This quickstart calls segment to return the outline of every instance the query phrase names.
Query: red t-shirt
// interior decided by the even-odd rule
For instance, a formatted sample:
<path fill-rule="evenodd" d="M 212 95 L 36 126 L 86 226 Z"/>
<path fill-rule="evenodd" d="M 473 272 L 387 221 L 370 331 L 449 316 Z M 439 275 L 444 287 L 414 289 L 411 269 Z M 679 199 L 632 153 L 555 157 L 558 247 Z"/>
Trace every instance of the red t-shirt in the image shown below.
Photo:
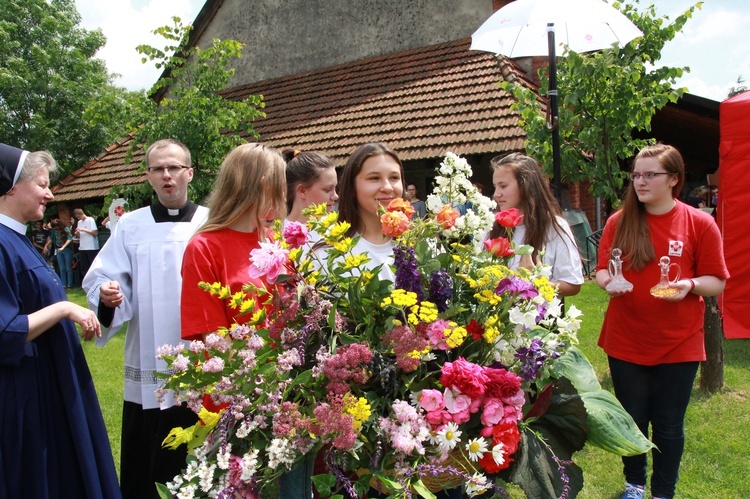
<path fill-rule="evenodd" d="M 640 271 L 627 270 L 628 262 L 623 261 L 623 276 L 635 286 L 632 292 L 610 299 L 598 343 L 610 357 L 642 365 L 650 365 L 705 360 L 703 323 L 705 305 L 702 297 L 690 293 L 680 302 L 669 302 L 652 296 L 649 290 L 660 281 L 659 258 L 668 255 L 671 261 L 680 265 L 681 279 L 709 275 L 722 279 L 729 277 L 724 259 L 721 236 L 714 218 L 677 200 L 675 208 L 663 215 L 646 214 L 656 258 Z M 608 268 L 616 224 L 621 212 L 617 212 L 608 219 L 600 241 L 597 271 Z M 673 269 L 671 279 L 676 274 Z"/>
<path fill-rule="evenodd" d="M 230 308 L 229 302 L 200 289 L 197 284 L 202 281 L 210 283 L 218 282 L 224 285 L 229 285 L 232 293 L 240 292 L 244 284 L 251 283 L 258 287 L 269 288 L 266 283 L 258 279 L 251 279 L 248 274 L 250 252 L 259 247 L 258 232 L 245 233 L 229 229 L 198 233 L 190 240 L 185 250 L 182 264 L 181 331 L 182 338 L 187 340 L 200 339 L 203 334 L 215 331 L 220 327 L 229 327 L 235 323 L 243 324 L 251 319 L 252 313 L 239 316 L 239 309 Z M 260 307 L 256 302 L 256 310 Z"/>

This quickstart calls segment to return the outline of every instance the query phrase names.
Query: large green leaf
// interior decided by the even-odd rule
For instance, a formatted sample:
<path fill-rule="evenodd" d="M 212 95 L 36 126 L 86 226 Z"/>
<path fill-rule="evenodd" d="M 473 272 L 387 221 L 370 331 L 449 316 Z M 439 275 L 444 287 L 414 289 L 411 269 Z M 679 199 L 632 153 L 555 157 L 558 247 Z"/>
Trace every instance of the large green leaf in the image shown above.
<path fill-rule="evenodd" d="M 541 391 L 537 400 L 527 416 L 529 420 L 528 427 L 523 429 L 521 443 L 517 452 L 512 456 L 515 461 L 510 468 L 500 473 L 500 477 L 521 487 L 528 497 L 539 498 L 558 497 L 563 494 L 566 484 L 561 475 L 561 465 L 567 478 L 568 495 L 573 497 L 583 488 L 583 479 L 582 470 L 572 462 L 571 458 L 573 453 L 583 448 L 588 435 L 587 416 L 582 400 L 571 383 L 563 378 L 552 382 Z"/>
<path fill-rule="evenodd" d="M 580 394 L 586 408 L 590 430 L 588 442 L 607 451 L 623 456 L 630 456 L 642 454 L 655 446 L 642 434 L 632 418 L 622 407 L 614 395 L 605 390 L 598 390 Z"/>
<path fill-rule="evenodd" d="M 624 409 L 613 394 L 601 388 L 592 365 L 581 351 L 575 348 L 571 348 L 557 360 L 553 369 L 556 376 L 568 378 L 580 393 L 588 415 L 589 434 L 588 442 L 607 451 L 623 456 L 629 456 L 641 454 L 647 451 L 654 446 L 640 431 L 632 418 Z"/>
<path fill-rule="evenodd" d="M 560 378 L 564 377 L 570 380 L 574 387 L 580 392 L 587 392 L 601 389 L 594 368 L 582 352 L 575 347 L 571 347 L 559 358 L 555 361 L 553 369 L 556 377 Z"/>

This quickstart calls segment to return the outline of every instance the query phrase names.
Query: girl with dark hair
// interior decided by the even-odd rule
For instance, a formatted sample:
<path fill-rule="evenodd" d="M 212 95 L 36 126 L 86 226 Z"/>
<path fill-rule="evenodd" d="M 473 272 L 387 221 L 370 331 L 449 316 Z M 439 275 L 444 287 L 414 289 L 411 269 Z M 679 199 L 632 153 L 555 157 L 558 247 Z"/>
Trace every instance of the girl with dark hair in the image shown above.
<path fill-rule="evenodd" d="M 562 216 L 558 205 L 549 187 L 548 182 L 537 162 L 531 157 L 518 153 L 513 153 L 507 156 L 492 158 L 494 194 L 492 198 L 496 201 L 498 211 L 516 208 L 523 216 L 522 224 L 514 228 L 513 237 L 514 243 L 529 245 L 534 248 L 533 254 L 514 258 L 511 262 L 512 267 L 520 266 L 530 268 L 540 262 L 550 265 L 552 272 L 550 279 L 557 286 L 560 296 L 571 296 L 578 293 L 583 280 L 580 256 L 573 235 L 567 222 Z M 493 238 L 503 235 L 505 230 L 496 222 L 489 236 Z"/>
<path fill-rule="evenodd" d="M 325 204 L 328 211 L 333 210 L 339 197 L 336 191 L 337 183 L 337 175 L 333 164 L 327 156 L 321 153 L 309 151 L 299 151 L 287 148 L 282 154 L 286 162 L 286 173 L 287 193 L 286 198 L 288 213 L 286 220 L 303 223 L 307 222 L 307 217 L 302 214 L 303 210 L 313 205 Z"/>
<path fill-rule="evenodd" d="M 372 268 L 382 264 L 379 277 L 383 280 L 394 280 L 394 274 L 390 267 L 393 262 L 393 250 L 394 244 L 391 238 L 384 235 L 378 211 L 380 207 L 384 208 L 394 199 L 403 197 L 404 188 L 403 181 L 403 165 L 394 151 L 384 143 L 368 143 L 355 150 L 346 163 L 341 177 L 339 211 L 339 221 L 347 221 L 352 225 L 346 235 L 350 237 L 361 236 L 358 242 L 352 250 L 354 254 L 366 252 L 371 260 L 367 267 Z"/>
<path fill-rule="evenodd" d="M 634 285 L 631 291 L 607 291 L 611 297 L 598 343 L 608 355 L 611 376 L 616 396 L 647 437 L 650 424 L 654 443 L 651 493 L 654 498 L 673 498 L 684 444 L 684 420 L 699 362 L 705 360 L 703 322 L 705 305 L 702 296 L 715 296 L 721 293 L 729 276 L 724 260 L 720 233 L 712 217 L 677 200 L 685 178 L 683 159 L 675 147 L 659 144 L 645 147 L 636 156 L 630 176 L 631 182 L 622 208 L 608 219 L 600 243 L 596 279 L 603 290 L 611 280 L 608 269 L 612 248 L 622 249 L 623 276 Z M 623 457 L 626 490 L 621 497 L 628 499 L 643 498 L 647 475 L 647 454 L 633 457 Z M 659 259 L 666 255 L 679 266 L 682 278 L 670 285 L 676 290 L 672 296 L 652 296 L 650 289 L 660 281 Z"/>

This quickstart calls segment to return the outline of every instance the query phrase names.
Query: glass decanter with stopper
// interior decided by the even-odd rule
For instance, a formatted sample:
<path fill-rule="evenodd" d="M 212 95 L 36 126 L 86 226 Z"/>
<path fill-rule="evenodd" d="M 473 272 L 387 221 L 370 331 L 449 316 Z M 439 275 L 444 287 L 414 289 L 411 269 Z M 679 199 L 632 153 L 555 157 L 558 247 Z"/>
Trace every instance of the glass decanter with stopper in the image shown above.
<path fill-rule="evenodd" d="M 659 283 L 650 289 L 651 294 L 656 297 L 670 297 L 678 295 L 680 293 L 680 289 L 673 286 L 680 278 L 681 270 L 677 263 L 670 263 L 670 258 L 666 256 L 661 257 L 659 262 L 660 272 L 660 278 Z M 669 274 L 672 267 L 676 267 L 677 270 L 675 280 L 669 280 Z"/>
<path fill-rule="evenodd" d="M 622 276 L 622 263 L 621 256 L 623 251 L 619 248 L 613 248 L 611 254 L 613 258 L 609 260 L 608 268 L 610 276 L 612 277 L 611 281 L 605 286 L 606 291 L 619 292 L 627 292 L 632 291 L 634 285 Z"/>

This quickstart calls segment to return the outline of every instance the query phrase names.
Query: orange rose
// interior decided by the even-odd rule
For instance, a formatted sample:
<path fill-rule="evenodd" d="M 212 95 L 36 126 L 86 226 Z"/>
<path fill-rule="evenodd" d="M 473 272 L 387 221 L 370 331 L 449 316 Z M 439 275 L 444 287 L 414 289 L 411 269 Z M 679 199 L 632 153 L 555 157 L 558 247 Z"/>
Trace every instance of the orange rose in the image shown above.
<path fill-rule="evenodd" d="M 402 212 L 410 219 L 414 216 L 415 211 L 411 203 L 407 201 L 402 198 L 394 198 L 389 204 L 386 209 L 387 212 Z"/>
<path fill-rule="evenodd" d="M 444 229 L 448 229 L 452 228 L 455 224 L 456 219 L 460 216 L 459 212 L 451 207 L 450 205 L 445 205 L 437 214 L 437 222 L 441 224 Z"/>
<path fill-rule="evenodd" d="M 386 235 L 392 237 L 400 237 L 409 227 L 409 219 L 406 214 L 400 211 L 394 211 L 392 212 L 387 212 L 381 216 L 382 232 Z"/>
<path fill-rule="evenodd" d="M 496 214 L 495 218 L 498 224 L 508 229 L 511 229 L 519 225 L 523 219 L 524 215 L 519 214 L 519 210 L 515 208 L 509 208 L 511 209 L 504 210 Z"/>
<path fill-rule="evenodd" d="M 514 255 L 514 250 L 512 249 L 510 241 L 506 238 L 502 237 L 499 237 L 494 239 L 489 239 L 483 242 L 487 250 L 494 255 L 500 257 L 506 257 Z"/>

